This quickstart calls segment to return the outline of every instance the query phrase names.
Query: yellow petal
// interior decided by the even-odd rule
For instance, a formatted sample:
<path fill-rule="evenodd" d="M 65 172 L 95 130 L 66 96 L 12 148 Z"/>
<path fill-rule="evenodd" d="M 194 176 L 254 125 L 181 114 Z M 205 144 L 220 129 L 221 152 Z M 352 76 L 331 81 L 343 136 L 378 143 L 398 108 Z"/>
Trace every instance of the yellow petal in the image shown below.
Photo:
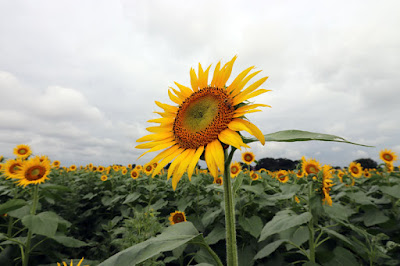
<path fill-rule="evenodd" d="M 204 146 L 200 146 L 196 151 L 187 169 L 188 173 L 189 180 L 191 180 L 191 177 L 193 173 L 194 169 L 200 158 L 204 150 Z"/>
<path fill-rule="evenodd" d="M 238 118 L 234 118 L 228 125 L 228 126 L 231 130 L 238 131 L 244 130 L 246 131 L 257 138 L 264 146 L 265 142 L 265 138 L 261 131 L 253 124 L 245 120 Z"/>
<path fill-rule="evenodd" d="M 253 92 L 249 94 L 240 96 L 241 97 L 235 97 L 233 100 L 233 105 L 236 105 L 244 101 L 257 96 L 263 93 L 270 91 L 270 90 L 263 89 L 259 89 L 259 90 Z"/>
<path fill-rule="evenodd" d="M 176 82 L 174 82 L 175 84 L 180 90 L 182 94 L 185 98 L 188 98 L 193 92 L 194 91 L 190 90 L 191 89 L 187 87 Z"/>
<path fill-rule="evenodd" d="M 229 86 L 227 89 L 228 93 L 229 93 L 235 89 L 240 83 L 243 79 L 254 67 L 255 66 L 253 66 L 246 69 L 239 74 Z"/>
<path fill-rule="evenodd" d="M 211 152 L 211 146 L 208 144 L 205 149 L 205 159 L 209 170 L 213 177 L 218 177 L 218 171 L 216 163 L 213 156 Z"/>
<path fill-rule="evenodd" d="M 164 126 L 153 126 L 155 127 L 150 127 L 146 128 L 146 130 L 153 133 L 168 132 L 172 132 L 172 127 Z"/>
<path fill-rule="evenodd" d="M 166 104 L 156 101 L 155 100 L 156 106 L 157 104 L 160 108 L 164 109 L 164 111 L 173 113 L 178 111 L 178 107 L 174 106 L 173 106 Z"/>
<path fill-rule="evenodd" d="M 167 123 L 167 124 L 175 122 L 174 121 L 174 119 L 173 118 L 165 117 L 161 117 L 163 118 L 152 119 L 147 121 L 147 122 L 160 123 Z"/>
<path fill-rule="evenodd" d="M 242 112 L 236 112 L 235 110 L 235 113 L 233 117 L 235 118 L 242 117 L 247 114 L 257 112 L 261 112 L 261 110 L 257 109 L 252 109 L 254 110 L 250 110 Z"/>
<path fill-rule="evenodd" d="M 235 110 L 235 112 L 243 112 L 247 110 L 253 109 L 259 107 L 271 107 L 271 106 L 264 104 L 251 104 L 247 105 L 240 107 Z"/>
<path fill-rule="evenodd" d="M 181 154 L 177 156 L 171 164 L 168 169 L 168 174 L 167 176 L 168 180 L 176 169 L 175 168 L 180 165 L 180 164 L 185 158 L 189 152 L 188 148 L 181 153 Z"/>
<path fill-rule="evenodd" d="M 198 84 L 200 89 L 202 89 L 208 86 L 208 76 L 209 70 L 211 66 L 211 64 L 204 72 L 203 70 L 200 63 L 199 64 L 199 80 Z"/>
<path fill-rule="evenodd" d="M 168 142 L 174 139 L 171 138 L 169 139 L 158 141 L 154 141 L 146 143 L 140 144 L 134 147 L 140 149 L 145 149 L 152 148 L 163 143 Z"/>
<path fill-rule="evenodd" d="M 232 60 L 227 63 L 224 68 L 225 68 L 224 74 L 221 78 L 220 83 L 221 86 L 224 86 L 228 80 L 231 74 L 233 66 L 234 63 L 237 58 L 236 54 L 232 59 Z"/>
<path fill-rule="evenodd" d="M 156 141 L 162 140 L 173 137 L 173 133 L 171 132 L 167 132 L 165 133 L 160 133 L 147 135 L 143 137 L 136 140 L 136 142 Z"/>
<path fill-rule="evenodd" d="M 237 132 L 228 128 L 224 130 L 218 135 L 218 137 L 222 143 L 226 143 L 224 144 L 230 145 L 240 150 L 241 150 L 241 146 L 242 147 L 250 148 L 251 147 L 244 143 L 241 137 Z"/>
<path fill-rule="evenodd" d="M 252 84 L 238 94 L 237 97 L 240 97 L 249 94 L 255 90 L 263 84 L 268 78 L 269 77 L 264 77 L 257 81 Z"/>
<path fill-rule="evenodd" d="M 213 78 L 211 84 L 212 87 L 215 87 L 215 84 L 218 78 L 220 70 L 220 66 L 221 64 L 219 61 L 216 66 L 213 74 Z"/>
<path fill-rule="evenodd" d="M 256 75 L 262 71 L 260 70 L 261 71 L 257 71 L 253 73 L 248 76 L 243 80 L 242 80 L 236 88 L 232 91 L 231 96 L 233 97 L 240 93 L 240 92 L 242 89 L 248 82 L 249 81 Z"/>
<path fill-rule="evenodd" d="M 186 170 L 195 151 L 194 149 L 189 149 L 184 152 L 189 151 L 186 153 L 182 154 L 183 158 L 181 162 L 177 168 L 174 172 L 172 176 L 172 184 L 173 190 L 175 190 L 179 181 Z"/>
<path fill-rule="evenodd" d="M 161 161 L 157 166 L 153 172 L 153 177 L 158 173 L 160 172 L 162 168 L 168 164 L 173 159 L 184 151 L 184 149 L 180 148 L 179 148 L 173 152 L 162 160 Z M 177 144 L 176 146 L 178 146 Z"/>
<path fill-rule="evenodd" d="M 164 158 L 170 155 L 178 149 L 179 149 L 179 145 L 175 145 L 161 152 L 149 162 L 148 163 L 148 164 L 152 164 L 156 162 L 157 162 L 163 158 Z"/>
<path fill-rule="evenodd" d="M 181 105 L 183 101 L 182 99 L 176 96 L 169 90 L 168 89 L 168 93 L 169 97 L 171 100 L 179 105 Z"/>
<path fill-rule="evenodd" d="M 198 83 L 198 79 L 195 71 L 192 67 L 190 71 L 191 85 L 194 92 L 198 91 L 199 86 Z"/>
<path fill-rule="evenodd" d="M 177 113 L 165 112 L 152 112 L 155 113 L 161 116 L 161 117 L 172 118 L 172 116 L 175 120 L 176 114 Z"/>
<path fill-rule="evenodd" d="M 176 143 L 174 139 L 172 141 L 159 144 L 160 145 L 155 146 L 147 151 L 141 155 L 138 159 L 142 157 L 144 155 L 150 152 L 161 150 L 174 145 Z M 167 140 L 163 140 L 166 141 L 170 139 L 165 139 Z M 138 146 L 141 146 L 139 145 L 135 147 L 138 148 Z"/>
<path fill-rule="evenodd" d="M 211 152 L 212 154 L 216 163 L 216 164 L 221 172 L 222 176 L 224 173 L 224 161 L 225 159 L 223 147 L 218 139 L 217 139 L 207 145 L 212 145 Z"/>

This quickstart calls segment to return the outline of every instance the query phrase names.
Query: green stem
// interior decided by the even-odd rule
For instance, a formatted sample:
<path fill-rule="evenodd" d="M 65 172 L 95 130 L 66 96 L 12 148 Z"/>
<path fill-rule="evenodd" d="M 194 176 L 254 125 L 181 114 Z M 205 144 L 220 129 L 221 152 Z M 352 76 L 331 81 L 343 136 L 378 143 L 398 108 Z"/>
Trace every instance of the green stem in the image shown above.
<path fill-rule="evenodd" d="M 309 253 L 310 251 L 309 260 L 314 263 L 315 263 L 315 248 L 314 233 L 315 235 L 314 228 L 314 221 L 313 217 L 312 217 L 308 224 L 309 232 Z M 312 216 L 310 200 L 312 196 L 313 190 L 312 182 L 309 186 L 309 200 L 308 204 L 309 206 L 309 210 Z"/>
<path fill-rule="evenodd" d="M 33 230 L 29 229 L 25 247 L 24 255 L 22 256 L 23 260 L 23 266 L 27 266 L 28 264 L 29 258 L 29 254 L 31 250 L 30 248 L 32 236 L 32 231 Z M 38 202 L 38 186 L 37 183 L 34 187 L 33 196 L 33 201 L 30 212 L 31 215 L 35 215 Z"/>
<path fill-rule="evenodd" d="M 208 251 L 209 253 L 213 258 L 217 264 L 219 266 L 223 266 L 223 264 L 218 256 L 206 243 L 202 242 L 190 242 L 193 244 L 197 244 L 199 245 Z"/>
<path fill-rule="evenodd" d="M 231 182 L 230 171 L 230 165 L 234 152 L 237 148 L 231 147 L 231 152 L 227 158 L 227 153 L 225 150 L 225 158 L 226 156 L 225 165 L 225 169 L 223 177 L 224 196 L 225 208 L 225 216 L 226 236 L 227 258 L 227 265 L 232 266 L 237 266 L 238 264 L 237 246 L 236 241 L 235 215 L 234 199 Z"/>

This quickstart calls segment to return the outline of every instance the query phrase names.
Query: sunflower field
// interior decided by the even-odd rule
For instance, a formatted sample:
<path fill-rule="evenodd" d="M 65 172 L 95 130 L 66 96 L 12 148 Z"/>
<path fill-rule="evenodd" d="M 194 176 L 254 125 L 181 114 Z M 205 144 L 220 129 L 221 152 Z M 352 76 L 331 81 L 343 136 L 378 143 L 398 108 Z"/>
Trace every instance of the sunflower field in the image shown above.
<path fill-rule="evenodd" d="M 219 265 L 226 255 L 225 230 L 222 178 L 214 178 L 207 169 L 196 168 L 190 180 L 185 173 L 175 191 L 164 169 L 153 175 L 156 164 L 99 166 L 92 165 L 61 167 L 59 161 L 30 154 L 12 159 L 2 159 L 1 166 L 0 203 L 0 265 L 63 265 L 63 263 L 78 265 Z M 230 168 L 235 205 L 235 214 L 239 265 L 398 265 L 400 261 L 400 171 L 391 163 L 397 157 L 393 152 L 386 150 L 381 152 L 382 164 L 376 169 L 362 169 L 360 165 L 352 163 L 344 169 L 335 169 L 326 165 L 321 166 L 317 160 L 303 158 L 296 170 L 271 172 L 267 170 L 249 171 L 256 164 L 251 153 L 244 154 L 243 159 L 251 167 L 243 167 L 238 163 L 232 163 Z"/>

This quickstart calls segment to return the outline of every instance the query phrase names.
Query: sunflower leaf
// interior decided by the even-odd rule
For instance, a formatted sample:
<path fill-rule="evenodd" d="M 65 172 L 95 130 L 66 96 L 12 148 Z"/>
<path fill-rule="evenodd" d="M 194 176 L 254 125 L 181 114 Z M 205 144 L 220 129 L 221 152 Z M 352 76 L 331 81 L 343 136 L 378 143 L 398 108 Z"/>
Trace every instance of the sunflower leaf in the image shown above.
<path fill-rule="evenodd" d="M 362 146 L 367 147 L 374 147 L 368 145 L 360 144 L 348 141 L 341 137 L 333 135 L 305 131 L 299 130 L 284 130 L 264 135 L 266 141 L 286 142 L 309 141 L 313 140 L 324 141 L 331 141 L 344 143 Z M 255 138 L 246 138 L 242 137 L 244 142 L 245 143 L 249 143 L 254 142 L 259 140 Z"/>
<path fill-rule="evenodd" d="M 0 205 L 0 215 L 2 215 L 9 212 L 20 208 L 26 205 L 26 201 L 25 201 L 21 199 L 12 199 L 8 201 L 7 202 Z"/>

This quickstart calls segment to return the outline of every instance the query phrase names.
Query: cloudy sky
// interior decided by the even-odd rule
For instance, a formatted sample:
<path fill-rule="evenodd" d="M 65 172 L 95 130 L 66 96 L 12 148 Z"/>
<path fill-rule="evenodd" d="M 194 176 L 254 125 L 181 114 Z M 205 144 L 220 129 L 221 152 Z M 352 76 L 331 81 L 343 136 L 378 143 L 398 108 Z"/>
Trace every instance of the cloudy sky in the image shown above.
<path fill-rule="evenodd" d="M 232 76 L 253 65 L 269 78 L 262 88 L 273 90 L 255 98 L 255 102 L 268 104 L 273 107 L 247 117 L 265 133 L 289 129 L 297 129 L 338 135 L 351 141 L 376 146 L 371 148 L 328 142 L 277 143 L 253 144 L 252 150 L 258 158 L 268 157 L 298 159 L 302 156 L 312 157 L 325 164 L 344 166 L 359 158 L 371 158 L 379 162 L 379 151 L 386 148 L 400 154 L 400 33 L 400 1 L 186 1 L 69 1 L 15 1 L 0 0 L 0 156 L 13 157 L 12 150 L 18 144 L 29 144 L 36 155 L 46 154 L 53 160 L 58 159 L 65 165 L 146 163 L 155 153 L 136 159 L 144 151 L 135 149 L 136 140 L 146 134 L 147 120 L 157 117 L 155 101 L 170 103 L 167 91 L 174 81 L 190 86 L 189 70 L 200 62 L 204 65 L 215 64 L 220 60 L 224 63 L 238 54 Z"/>

